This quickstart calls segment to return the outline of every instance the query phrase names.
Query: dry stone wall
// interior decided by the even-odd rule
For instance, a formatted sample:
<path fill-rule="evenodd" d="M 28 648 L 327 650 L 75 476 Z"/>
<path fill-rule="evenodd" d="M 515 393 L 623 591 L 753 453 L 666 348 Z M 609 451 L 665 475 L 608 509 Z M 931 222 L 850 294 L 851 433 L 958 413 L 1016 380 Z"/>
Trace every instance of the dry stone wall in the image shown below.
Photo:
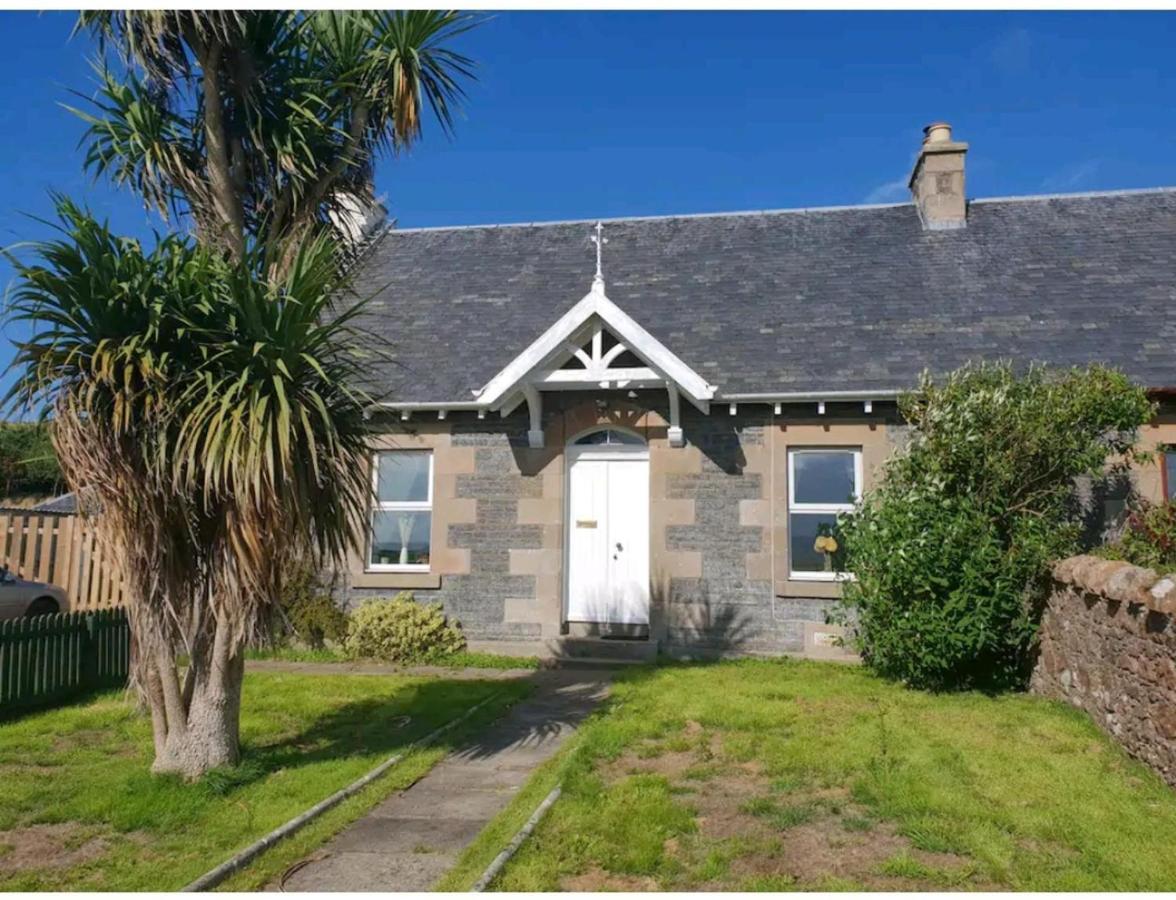
<path fill-rule="evenodd" d="M 1066 701 L 1084 710 L 1131 754 L 1153 767 L 1168 783 L 1176 786 L 1176 575 L 1164 575 L 1123 562 L 1078 555 L 1055 564 L 1054 583 L 1040 631 L 1040 652 L 1031 681 L 1031 691 Z"/>

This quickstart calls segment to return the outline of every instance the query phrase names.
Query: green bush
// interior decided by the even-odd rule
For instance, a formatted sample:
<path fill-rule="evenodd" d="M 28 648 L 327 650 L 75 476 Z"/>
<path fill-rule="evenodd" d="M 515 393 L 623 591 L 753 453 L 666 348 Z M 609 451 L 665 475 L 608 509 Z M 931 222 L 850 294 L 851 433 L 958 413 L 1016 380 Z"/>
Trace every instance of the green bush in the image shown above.
<path fill-rule="evenodd" d="M 1010 689 L 1024 686 L 1049 562 L 1077 550 L 1080 529 L 1073 501 L 1075 479 L 1125 467 L 1130 459 L 1138 428 L 1154 413 L 1144 391 L 1118 372 L 1099 367 L 1053 372 L 1034 367 L 1019 378 L 1008 364 L 985 364 L 962 368 L 938 386 L 925 376 L 918 390 L 901 398 L 900 411 L 913 430 L 907 447 L 885 464 L 878 487 L 841 526 L 853 581 L 845 583 L 845 603 L 856 612 L 859 645 L 867 664 L 880 673 L 929 689 Z"/>
<path fill-rule="evenodd" d="M 402 592 L 391 600 L 365 600 L 350 617 L 345 645 L 346 654 L 354 658 L 372 658 L 398 662 L 429 662 L 465 649 L 465 639 L 457 627 L 448 623 L 439 604 L 418 604 L 409 592 Z"/>
<path fill-rule="evenodd" d="M 285 582 L 275 636 L 275 644 L 282 645 L 286 643 L 285 638 L 292 636 L 301 644 L 313 650 L 323 650 L 328 643 L 337 644 L 346 638 L 348 618 L 333 595 L 334 579 L 324 579 L 317 568 L 303 562 L 294 566 Z"/>
<path fill-rule="evenodd" d="M 63 478 L 53 446 L 48 426 L 43 424 L 2 422 L 0 426 L 0 490 L 4 495 L 60 493 L 63 487 Z"/>
<path fill-rule="evenodd" d="M 1159 504 L 1140 503 L 1128 516 L 1117 539 L 1099 550 L 1100 555 L 1115 559 L 1121 559 L 1138 566 L 1154 569 L 1161 573 L 1176 572 L 1176 503 L 1169 501 Z"/>

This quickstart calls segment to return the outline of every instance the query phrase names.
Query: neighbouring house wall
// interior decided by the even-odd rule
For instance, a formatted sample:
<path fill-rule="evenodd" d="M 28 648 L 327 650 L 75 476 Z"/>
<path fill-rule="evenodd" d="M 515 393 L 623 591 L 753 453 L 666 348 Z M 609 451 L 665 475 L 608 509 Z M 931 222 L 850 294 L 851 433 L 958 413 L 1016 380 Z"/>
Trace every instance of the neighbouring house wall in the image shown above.
<path fill-rule="evenodd" d="M 1159 502 L 1164 499 L 1163 470 L 1163 453 L 1155 453 L 1154 458 L 1137 466 L 1133 473 L 1134 487 L 1142 497 L 1153 502 Z M 1162 411 L 1155 421 L 1144 427 L 1141 432 L 1139 445 L 1141 450 L 1156 451 L 1166 446 L 1176 446 L 1176 413 Z"/>
<path fill-rule="evenodd" d="M 1131 754 L 1149 764 L 1171 785 L 1176 783 L 1176 575 L 1158 576 L 1151 570 L 1089 556 L 1076 556 L 1060 562 L 1054 567 L 1054 584 L 1041 625 L 1039 657 L 1032 675 L 1031 690 L 1083 709 Z"/>

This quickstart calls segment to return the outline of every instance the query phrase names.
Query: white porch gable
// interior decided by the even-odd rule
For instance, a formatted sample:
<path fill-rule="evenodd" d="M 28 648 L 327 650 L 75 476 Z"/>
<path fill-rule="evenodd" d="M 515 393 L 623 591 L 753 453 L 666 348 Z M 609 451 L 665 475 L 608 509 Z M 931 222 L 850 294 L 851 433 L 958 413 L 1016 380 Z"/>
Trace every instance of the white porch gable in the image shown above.
<path fill-rule="evenodd" d="M 531 414 L 530 445 L 542 447 L 540 390 L 665 388 L 669 393 L 671 420 L 670 440 L 677 446 L 683 442 L 678 416 L 679 393 L 700 410 L 706 412 L 716 389 L 607 297 L 599 267 L 591 291 L 475 393 L 479 406 L 507 414 L 525 399 Z M 609 348 L 604 346 L 609 334 L 617 342 Z"/>

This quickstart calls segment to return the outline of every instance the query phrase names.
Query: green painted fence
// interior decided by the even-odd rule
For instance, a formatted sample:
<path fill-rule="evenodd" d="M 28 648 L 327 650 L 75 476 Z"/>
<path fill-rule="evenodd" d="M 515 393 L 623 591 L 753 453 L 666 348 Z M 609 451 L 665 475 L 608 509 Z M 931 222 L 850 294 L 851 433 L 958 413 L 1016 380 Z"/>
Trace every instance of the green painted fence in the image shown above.
<path fill-rule="evenodd" d="M 130 631 L 125 609 L 112 609 L 41 616 L 0 622 L 0 718 L 30 708 L 53 705 L 88 691 L 125 685 L 128 676 L 130 652 Z"/>

